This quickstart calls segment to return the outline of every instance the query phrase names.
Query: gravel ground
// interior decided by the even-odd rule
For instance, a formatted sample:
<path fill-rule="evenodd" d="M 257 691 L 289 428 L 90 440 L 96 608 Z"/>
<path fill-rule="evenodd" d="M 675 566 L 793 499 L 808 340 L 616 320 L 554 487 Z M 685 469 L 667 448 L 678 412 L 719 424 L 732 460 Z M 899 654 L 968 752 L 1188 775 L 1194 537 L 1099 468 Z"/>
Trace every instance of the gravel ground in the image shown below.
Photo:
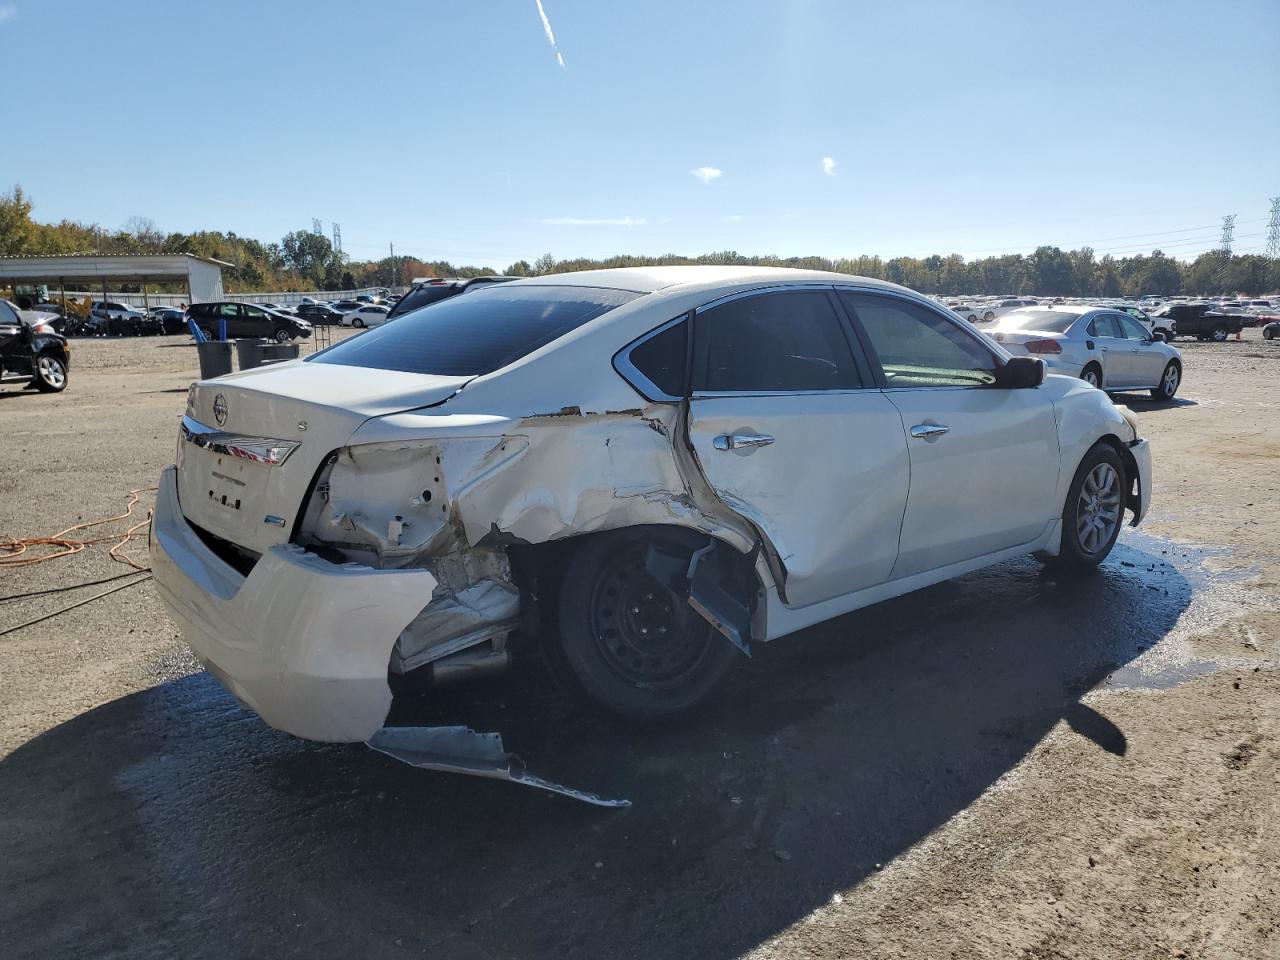
<path fill-rule="evenodd" d="M 1155 450 L 1153 514 L 1139 531 L 1129 530 L 1097 578 L 1059 583 L 1031 560 L 1017 561 L 863 611 L 771 645 L 734 675 L 714 704 L 681 722 L 636 730 L 583 713 L 534 675 L 395 706 L 397 719 L 454 720 L 501 733 L 537 774 L 635 802 L 629 810 L 606 811 L 521 786 L 416 771 L 364 749 L 304 743 L 266 729 L 198 669 L 146 580 L 53 619 L 0 637 L 0 934 L 6 957 L 444 956 L 451 957 L 1143 957 L 1280 957 L 1280 568 L 1272 490 L 1280 473 L 1280 434 L 1273 415 L 1280 345 L 1247 330 L 1243 343 L 1181 343 L 1187 371 L 1179 402 L 1168 407 L 1129 397 Z M 185 338 L 75 341 L 70 389 L 55 397 L 0 387 L 0 534 L 29 537 L 116 513 L 170 461 L 196 354 Z M 39 566 L 0 569 L 0 597 L 121 574 L 103 545 Z M 0 603 L 0 631 L 121 583 Z M 145 563 L 145 542 L 127 548 Z"/>

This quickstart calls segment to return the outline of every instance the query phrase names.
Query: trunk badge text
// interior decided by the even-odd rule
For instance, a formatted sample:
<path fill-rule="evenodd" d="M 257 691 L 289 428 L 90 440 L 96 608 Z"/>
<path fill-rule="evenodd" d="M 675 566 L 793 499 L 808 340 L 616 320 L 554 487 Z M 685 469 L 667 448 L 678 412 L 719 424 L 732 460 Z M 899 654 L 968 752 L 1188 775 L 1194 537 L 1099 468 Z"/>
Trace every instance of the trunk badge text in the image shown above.
<path fill-rule="evenodd" d="M 220 426 L 224 425 L 226 421 L 228 409 L 224 395 L 219 393 L 215 396 L 213 404 L 213 411 L 216 423 Z"/>

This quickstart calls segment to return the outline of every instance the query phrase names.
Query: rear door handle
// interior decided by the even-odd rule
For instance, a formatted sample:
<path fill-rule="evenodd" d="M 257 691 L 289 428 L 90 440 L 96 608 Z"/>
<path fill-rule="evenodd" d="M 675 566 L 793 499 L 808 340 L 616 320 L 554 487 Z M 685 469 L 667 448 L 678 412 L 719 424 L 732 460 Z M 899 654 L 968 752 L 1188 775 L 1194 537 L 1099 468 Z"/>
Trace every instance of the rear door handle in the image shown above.
<path fill-rule="evenodd" d="M 949 427 L 944 425 L 936 424 L 924 423 L 915 425 L 910 428 L 910 434 L 913 438 L 931 440 L 949 432 Z"/>
<path fill-rule="evenodd" d="M 774 443 L 774 436 L 759 434 L 733 434 L 714 437 L 713 445 L 716 450 L 726 451 L 746 447 L 755 447 L 766 446 Z"/>

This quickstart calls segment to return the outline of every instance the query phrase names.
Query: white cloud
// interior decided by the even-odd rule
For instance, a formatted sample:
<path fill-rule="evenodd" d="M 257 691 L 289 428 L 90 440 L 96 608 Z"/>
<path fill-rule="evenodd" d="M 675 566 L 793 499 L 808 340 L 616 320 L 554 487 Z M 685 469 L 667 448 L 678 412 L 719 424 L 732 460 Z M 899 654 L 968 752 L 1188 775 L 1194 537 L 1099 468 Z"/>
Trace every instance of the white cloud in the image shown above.
<path fill-rule="evenodd" d="M 742 222 L 745 218 L 745 216 L 740 214 L 735 214 L 731 215 L 728 215 L 721 218 L 722 222 L 729 223 L 737 223 Z"/>
<path fill-rule="evenodd" d="M 17 5 L 12 3 L 0 5 L 0 26 L 17 16 Z"/>
<path fill-rule="evenodd" d="M 837 162 L 833 157 L 822 157 L 822 168 L 825 175 L 834 176 Z"/>
<path fill-rule="evenodd" d="M 689 171 L 693 176 L 704 183 L 708 183 L 722 176 L 723 171 L 721 169 L 709 166 L 702 166 Z"/>
<path fill-rule="evenodd" d="M 618 218 L 589 218 L 567 217 L 555 217 L 551 218 L 544 218 L 540 222 L 547 225 L 574 226 L 623 226 L 628 227 L 646 225 L 647 219 L 643 217 L 637 218 L 626 217 Z"/>
<path fill-rule="evenodd" d="M 554 34 L 541 0 L 535 0 L 538 13 L 546 36 L 556 56 L 557 61 L 561 69 L 565 67 L 564 58 L 558 50 Z"/>

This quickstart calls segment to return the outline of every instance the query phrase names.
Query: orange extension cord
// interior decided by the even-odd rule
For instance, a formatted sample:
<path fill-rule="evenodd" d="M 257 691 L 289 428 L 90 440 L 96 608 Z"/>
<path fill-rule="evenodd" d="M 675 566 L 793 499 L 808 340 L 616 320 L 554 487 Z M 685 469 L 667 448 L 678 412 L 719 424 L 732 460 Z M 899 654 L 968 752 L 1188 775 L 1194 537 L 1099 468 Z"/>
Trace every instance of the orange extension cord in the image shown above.
<path fill-rule="evenodd" d="M 152 520 L 153 508 L 148 508 L 146 518 L 127 528 L 124 532 L 85 539 L 70 538 L 68 534 L 128 519 L 139 501 L 141 493 L 155 491 L 156 486 L 132 489 L 125 512 L 119 515 L 74 525 L 49 536 L 17 538 L 0 535 L 0 568 L 29 566 L 80 553 L 89 545 L 115 541 L 108 553 L 113 560 L 130 566 L 141 572 L 148 572 L 151 567 L 142 565 L 122 551 Z M 28 556 L 28 549 L 43 546 L 58 548 L 57 552 Z"/>

